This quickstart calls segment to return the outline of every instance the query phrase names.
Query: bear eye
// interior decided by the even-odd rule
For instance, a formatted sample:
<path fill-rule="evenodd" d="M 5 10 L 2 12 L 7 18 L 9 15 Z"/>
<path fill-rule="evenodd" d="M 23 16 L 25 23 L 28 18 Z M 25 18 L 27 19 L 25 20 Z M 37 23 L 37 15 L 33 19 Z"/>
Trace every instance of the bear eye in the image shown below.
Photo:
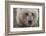
<path fill-rule="evenodd" d="M 28 13 L 25 13 L 26 16 L 28 16 Z"/>
<path fill-rule="evenodd" d="M 34 16 L 34 13 L 32 13 L 32 16 Z"/>

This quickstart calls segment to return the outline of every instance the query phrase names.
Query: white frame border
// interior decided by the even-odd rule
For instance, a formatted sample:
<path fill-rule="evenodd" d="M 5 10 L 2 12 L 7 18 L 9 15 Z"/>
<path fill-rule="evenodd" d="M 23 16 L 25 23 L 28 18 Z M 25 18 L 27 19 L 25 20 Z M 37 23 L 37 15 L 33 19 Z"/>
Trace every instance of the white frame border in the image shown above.
<path fill-rule="evenodd" d="M 33 31 L 42 30 L 42 6 L 35 6 L 29 5 L 31 6 L 24 5 L 26 6 L 22 5 L 10 5 L 10 30 L 11 32 L 22 31 Z M 35 27 L 23 28 L 13 28 L 13 8 L 39 8 L 40 9 L 39 13 L 40 11 L 39 18 L 40 16 L 39 23 L 40 27 Z"/>

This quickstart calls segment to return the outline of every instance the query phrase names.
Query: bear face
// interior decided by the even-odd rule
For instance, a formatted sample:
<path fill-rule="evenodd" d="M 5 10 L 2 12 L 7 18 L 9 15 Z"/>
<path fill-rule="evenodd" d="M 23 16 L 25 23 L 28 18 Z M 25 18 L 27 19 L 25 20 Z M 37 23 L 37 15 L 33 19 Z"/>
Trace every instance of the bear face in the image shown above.
<path fill-rule="evenodd" d="M 33 22 L 34 18 L 33 13 L 26 13 L 28 12 L 24 13 L 22 14 L 24 15 L 20 16 L 20 20 L 23 24 L 27 26 L 31 26 Z"/>
<path fill-rule="evenodd" d="M 16 22 L 17 20 L 17 25 L 19 25 L 19 27 L 28 27 L 33 26 L 37 23 L 38 17 L 38 10 L 36 9 L 32 9 L 22 8 L 18 8 L 17 11 Z"/>

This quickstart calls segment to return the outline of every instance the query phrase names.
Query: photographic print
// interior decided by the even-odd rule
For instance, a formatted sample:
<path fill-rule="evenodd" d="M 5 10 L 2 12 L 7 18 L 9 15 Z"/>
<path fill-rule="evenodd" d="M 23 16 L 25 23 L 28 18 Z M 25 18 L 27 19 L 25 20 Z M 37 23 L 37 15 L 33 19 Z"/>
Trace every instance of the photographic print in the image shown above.
<path fill-rule="evenodd" d="M 7 5 L 5 5 L 6 7 L 5 11 L 6 13 L 5 12 L 6 16 L 5 14 L 6 18 L 5 16 L 6 20 L 5 19 L 6 27 L 6 35 L 9 34 L 7 35 L 12 35 L 16 34 L 14 35 L 23 34 L 31 34 L 44 33 L 45 31 L 45 3 L 40 3 L 28 2 L 20 2 L 14 1 L 16 2 L 12 1 L 13 2 L 9 1 L 4 3 Z"/>
<path fill-rule="evenodd" d="M 39 27 L 39 9 L 35 8 L 13 8 L 13 12 L 14 16 L 13 14 L 13 21 L 14 19 L 13 23 L 14 21 L 13 25 L 14 23 L 13 27 L 15 28 L 19 27 L 17 28 L 21 27 L 19 28 L 24 27 Z"/>

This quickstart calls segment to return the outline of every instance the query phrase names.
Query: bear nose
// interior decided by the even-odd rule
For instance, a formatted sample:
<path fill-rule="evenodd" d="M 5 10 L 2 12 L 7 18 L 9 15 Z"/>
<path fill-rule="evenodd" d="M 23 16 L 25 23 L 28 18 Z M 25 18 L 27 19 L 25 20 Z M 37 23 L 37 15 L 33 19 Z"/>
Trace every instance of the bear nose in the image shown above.
<path fill-rule="evenodd" d="M 28 21 L 29 24 L 32 24 L 32 21 Z"/>

